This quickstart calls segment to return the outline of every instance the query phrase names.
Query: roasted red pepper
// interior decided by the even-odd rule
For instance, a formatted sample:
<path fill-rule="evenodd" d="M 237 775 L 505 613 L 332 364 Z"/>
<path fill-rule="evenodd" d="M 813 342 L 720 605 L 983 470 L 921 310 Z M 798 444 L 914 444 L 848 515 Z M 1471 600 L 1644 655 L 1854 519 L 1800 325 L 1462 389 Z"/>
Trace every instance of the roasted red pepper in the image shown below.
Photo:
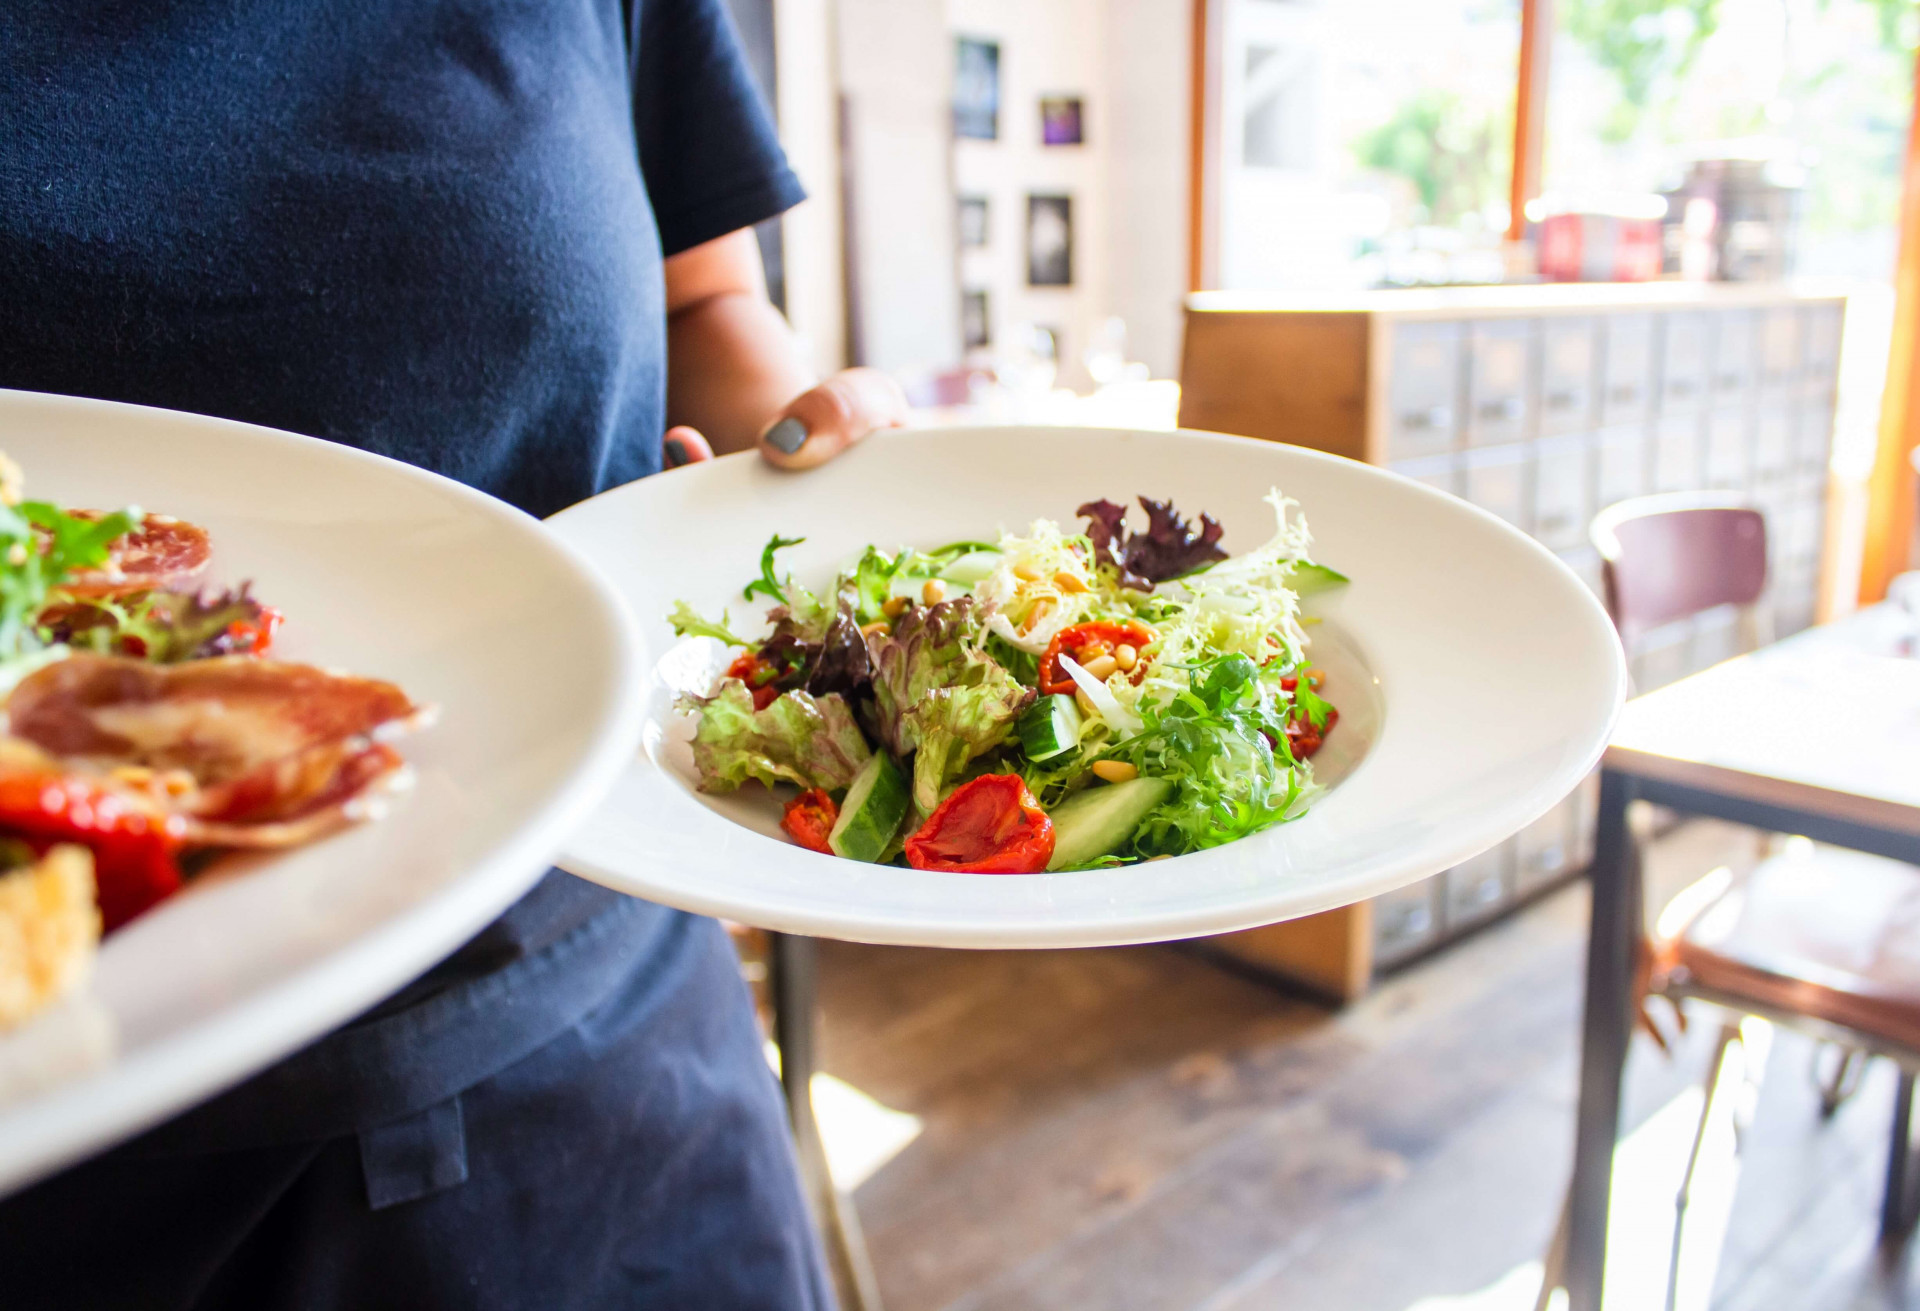
<path fill-rule="evenodd" d="M 734 660 L 726 672 L 726 676 L 740 679 L 748 688 L 752 696 L 755 711 L 764 709 L 780 696 L 780 690 L 775 684 L 781 673 L 778 667 L 762 659 L 755 652 L 745 652 Z"/>
<path fill-rule="evenodd" d="M 1036 873 L 1044 870 L 1053 852 L 1055 840 L 1053 824 L 1017 775 L 985 775 L 964 784 L 939 805 L 925 823 L 905 844 L 905 854 L 911 867 L 926 870 L 996 874 Z"/>
<path fill-rule="evenodd" d="M 780 825 L 796 843 L 808 849 L 825 854 L 833 854 L 828 838 L 838 817 L 837 806 L 826 791 L 816 788 L 803 793 L 786 805 Z"/>
<path fill-rule="evenodd" d="M 96 886 L 104 931 L 110 932 L 178 890 L 182 878 L 176 861 L 181 821 L 153 805 L 90 778 L 25 771 L 0 777 L 0 832 L 19 836 L 40 851 L 62 840 L 87 846 L 94 853 Z"/>
<path fill-rule="evenodd" d="M 1331 731 L 1338 719 L 1338 709 L 1328 706 L 1324 726 L 1316 729 L 1311 721 L 1303 714 L 1289 720 L 1286 731 L 1290 750 L 1295 760 L 1307 760 L 1323 745 L 1326 733 Z"/>
<path fill-rule="evenodd" d="M 1086 664 L 1081 653 L 1097 643 L 1110 653 L 1122 644 L 1133 646 L 1137 652 L 1154 638 L 1152 631 L 1137 622 L 1124 624 L 1096 621 L 1067 627 L 1056 634 L 1039 664 L 1038 675 L 1040 691 L 1045 694 L 1071 694 L 1078 688 L 1071 677 L 1058 666 L 1061 653 L 1069 654 L 1077 663 Z"/>
<path fill-rule="evenodd" d="M 275 608 L 262 606 L 257 622 L 236 621 L 230 625 L 227 630 L 235 651 L 243 654 L 264 655 L 269 651 L 278 628 L 284 620 L 284 614 Z"/>

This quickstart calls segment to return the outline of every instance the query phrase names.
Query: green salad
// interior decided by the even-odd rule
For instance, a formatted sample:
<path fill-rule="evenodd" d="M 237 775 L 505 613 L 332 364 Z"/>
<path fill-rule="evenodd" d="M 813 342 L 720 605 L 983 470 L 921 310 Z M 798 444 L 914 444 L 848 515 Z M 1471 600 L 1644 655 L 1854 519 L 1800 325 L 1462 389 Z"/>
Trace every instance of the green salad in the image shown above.
<path fill-rule="evenodd" d="M 679 603 L 670 619 L 677 634 L 715 638 L 739 651 L 709 694 L 683 697 L 679 706 L 696 718 L 693 752 L 702 790 L 725 793 L 752 782 L 789 792 L 781 827 L 800 845 L 849 859 L 959 872 L 1016 873 L 1095 868 L 1187 853 L 1233 841 L 1303 814 L 1317 790 L 1309 763 L 1338 718 L 1310 661 L 1301 597 L 1348 581 L 1309 557 L 1310 537 L 1297 505 L 1272 491 L 1275 534 L 1258 549 L 1229 558 L 1212 516 L 1192 524 L 1168 503 L 1140 497 L 1147 525 L 1135 531 L 1124 507 L 1103 499 L 1079 507 L 1080 532 L 1040 519 L 1023 533 L 890 553 L 872 545 L 818 595 L 781 573 L 779 553 L 802 539 L 773 536 L 742 598 L 771 602 L 766 634 L 750 638 Z"/>

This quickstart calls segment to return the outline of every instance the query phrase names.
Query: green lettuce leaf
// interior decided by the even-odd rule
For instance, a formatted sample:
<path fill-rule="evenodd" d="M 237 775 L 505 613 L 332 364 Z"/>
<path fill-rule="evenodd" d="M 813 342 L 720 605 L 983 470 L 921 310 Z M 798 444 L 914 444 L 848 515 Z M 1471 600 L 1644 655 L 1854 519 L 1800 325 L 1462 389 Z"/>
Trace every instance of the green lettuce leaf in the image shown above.
<path fill-rule="evenodd" d="M 695 611 L 684 601 L 676 601 L 669 620 L 675 634 L 681 636 L 703 636 L 716 638 L 732 646 L 747 647 L 752 645 L 748 640 L 740 637 L 729 629 L 730 617 L 723 609 L 719 622 L 708 621 Z"/>
<path fill-rule="evenodd" d="M 248 586 L 225 592 L 194 593 L 160 590 L 121 598 L 76 598 L 60 600 L 40 617 L 41 637 L 81 650 L 142 658 L 158 664 L 252 652 L 258 635 L 267 629 L 266 608 L 252 598 Z"/>
<path fill-rule="evenodd" d="M 1017 717 L 1036 694 L 986 656 L 978 656 L 961 670 L 962 683 L 931 689 L 908 709 L 903 717 L 907 731 L 917 743 L 913 776 L 914 802 L 923 813 L 930 813 L 958 781 L 969 763 L 1013 738 Z"/>
<path fill-rule="evenodd" d="M 871 754 L 845 699 L 835 693 L 816 697 L 799 690 L 784 692 L 763 710 L 754 710 L 751 693 L 739 679 L 727 678 L 712 697 L 683 696 L 680 705 L 700 716 L 692 749 L 703 792 L 731 792 L 750 779 L 769 785 L 782 781 L 831 790 L 846 788 Z"/>

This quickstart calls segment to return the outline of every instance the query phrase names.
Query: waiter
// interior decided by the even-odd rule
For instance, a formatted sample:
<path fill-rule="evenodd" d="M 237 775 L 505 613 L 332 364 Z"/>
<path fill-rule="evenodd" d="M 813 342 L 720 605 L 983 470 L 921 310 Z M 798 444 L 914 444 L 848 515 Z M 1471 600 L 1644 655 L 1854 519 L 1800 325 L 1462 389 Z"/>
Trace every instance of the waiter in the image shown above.
<path fill-rule="evenodd" d="M 755 446 L 778 466 L 809 468 L 904 413 L 897 388 L 857 369 L 815 386 L 766 291 L 750 227 L 801 200 L 718 0 L 17 0 L 0 9 L 0 386 L 108 398 L 252 421 L 366 448 L 443 473 L 543 516 L 609 487 L 718 452 Z M 3 1307 L 372 1311 L 388 1308 L 821 1308 L 830 1306 L 781 1111 L 729 942 L 715 922 L 616 895 L 556 871 L 454 956 L 356 1022 L 145 1136 L 0 1203 L 0 1303 Z"/>

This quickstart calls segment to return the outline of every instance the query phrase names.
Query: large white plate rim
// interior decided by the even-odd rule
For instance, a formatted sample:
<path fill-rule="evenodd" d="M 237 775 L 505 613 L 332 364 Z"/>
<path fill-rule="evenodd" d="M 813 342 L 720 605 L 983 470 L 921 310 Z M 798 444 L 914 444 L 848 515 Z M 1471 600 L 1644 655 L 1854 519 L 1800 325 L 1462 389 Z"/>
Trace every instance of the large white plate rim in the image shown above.
<path fill-rule="evenodd" d="M 50 1172 L 109 1141 L 131 1135 L 247 1076 L 358 1013 L 445 956 L 500 914 L 539 879 L 566 835 L 591 813 L 633 760 L 646 709 L 636 680 L 615 678 L 609 690 L 612 704 L 593 743 L 513 838 L 428 900 L 380 925 L 287 981 L 252 994 L 217 1015 L 118 1058 L 105 1069 L 21 1102 L 0 1106 L 0 1193 Z M 527 548 L 548 554 L 599 599 L 615 666 L 633 669 L 644 644 L 626 601 L 583 554 L 513 506 L 404 462 L 319 439 L 226 419 L 114 402 L 0 389 L 0 413 L 12 406 L 139 416 L 152 425 L 183 423 L 223 431 L 238 440 L 324 446 L 334 458 L 378 468 L 384 475 L 421 483 L 520 529 Z"/>

